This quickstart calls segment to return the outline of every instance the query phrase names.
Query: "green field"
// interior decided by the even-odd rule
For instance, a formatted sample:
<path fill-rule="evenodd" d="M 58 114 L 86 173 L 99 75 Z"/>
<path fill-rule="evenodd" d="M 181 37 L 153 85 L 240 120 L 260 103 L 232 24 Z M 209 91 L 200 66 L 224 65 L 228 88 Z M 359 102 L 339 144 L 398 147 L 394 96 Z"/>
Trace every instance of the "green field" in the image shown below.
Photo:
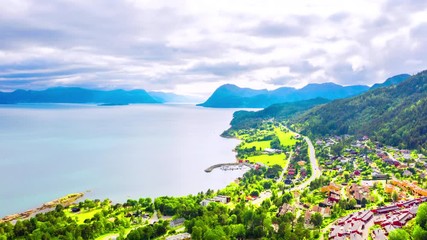
<path fill-rule="evenodd" d="M 286 158 L 285 154 L 281 153 L 283 154 L 268 155 L 264 155 L 254 156 L 248 157 L 248 160 L 253 163 L 262 163 L 266 165 L 271 166 L 276 164 L 282 166 L 280 167 L 284 167 L 285 165 L 285 158 Z"/>
<path fill-rule="evenodd" d="M 244 149 L 255 147 L 257 151 L 258 150 L 260 149 L 263 150 L 267 148 L 270 148 L 270 142 L 272 141 L 257 141 L 248 143 L 245 142 L 242 147 Z"/>
<path fill-rule="evenodd" d="M 67 211 L 66 214 L 69 217 L 73 218 L 77 218 L 77 223 L 79 224 L 83 224 L 84 222 L 84 220 L 93 218 L 95 214 L 101 212 L 102 209 L 95 209 L 93 210 L 87 211 L 83 211 L 78 213 L 74 213 Z"/>
<path fill-rule="evenodd" d="M 277 137 L 278 137 L 280 142 L 282 146 L 291 146 L 295 145 L 297 141 L 294 137 L 294 134 L 291 132 L 290 131 L 286 132 L 283 131 L 278 128 L 275 128 L 275 133 Z"/>

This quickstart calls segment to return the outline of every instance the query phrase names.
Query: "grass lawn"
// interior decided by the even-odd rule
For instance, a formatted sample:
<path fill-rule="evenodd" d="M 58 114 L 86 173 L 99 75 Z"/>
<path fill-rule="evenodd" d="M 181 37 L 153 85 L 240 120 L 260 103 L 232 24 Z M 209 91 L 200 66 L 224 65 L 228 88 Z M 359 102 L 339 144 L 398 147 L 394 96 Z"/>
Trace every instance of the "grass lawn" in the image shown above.
<path fill-rule="evenodd" d="M 253 163 L 258 163 L 256 162 L 262 163 L 268 166 L 271 166 L 276 164 L 282 166 L 280 167 L 284 167 L 285 165 L 285 161 L 286 157 L 285 154 L 281 153 L 283 154 L 268 155 L 264 155 L 254 156 L 248 157 L 248 160 Z"/>
<path fill-rule="evenodd" d="M 271 147 L 270 144 L 271 141 L 254 141 L 256 142 L 245 143 L 243 144 L 242 149 L 245 149 L 255 147 L 257 151 L 258 150 L 261 148 L 263 150 L 267 148 L 269 148 Z"/>
<path fill-rule="evenodd" d="M 101 209 L 93 209 L 95 210 L 86 211 L 82 211 L 78 213 L 74 213 L 67 211 L 66 210 L 66 215 L 69 217 L 73 218 L 77 218 L 77 224 L 83 224 L 84 222 L 84 220 L 93 218 L 94 215 L 99 212 L 103 210 Z"/>
<path fill-rule="evenodd" d="M 281 144 L 281 145 L 286 146 L 292 146 L 296 144 L 297 140 L 291 137 L 295 136 L 294 135 L 293 133 L 289 131 L 290 132 L 285 132 L 279 129 L 280 128 L 275 128 L 275 133 L 277 137 L 278 137 Z"/>

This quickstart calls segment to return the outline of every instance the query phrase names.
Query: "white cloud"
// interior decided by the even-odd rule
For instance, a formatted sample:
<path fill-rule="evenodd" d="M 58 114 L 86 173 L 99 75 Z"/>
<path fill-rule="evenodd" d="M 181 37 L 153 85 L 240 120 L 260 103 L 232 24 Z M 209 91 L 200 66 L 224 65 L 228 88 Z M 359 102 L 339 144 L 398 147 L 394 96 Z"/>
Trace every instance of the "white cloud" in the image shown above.
<path fill-rule="evenodd" d="M 392 75 L 405 72 L 415 73 L 424 69 L 426 65 L 427 5 L 416 0 L 358 1 L 326 0 L 319 2 L 309 0 L 295 1 L 269 0 L 207 0 L 149 1 L 129 0 L 125 1 L 103 0 L 92 1 L 76 0 L 49 1 L 42 4 L 34 0 L 0 0 L 0 82 L 1 89 L 27 88 L 42 88 L 59 85 L 80 86 L 98 88 L 144 88 L 148 90 L 165 90 L 197 95 L 208 94 L 222 83 L 234 83 L 243 87 L 264 88 L 276 88 L 282 85 L 300 87 L 311 82 L 334 82 L 346 85 L 355 84 L 372 84 Z"/>

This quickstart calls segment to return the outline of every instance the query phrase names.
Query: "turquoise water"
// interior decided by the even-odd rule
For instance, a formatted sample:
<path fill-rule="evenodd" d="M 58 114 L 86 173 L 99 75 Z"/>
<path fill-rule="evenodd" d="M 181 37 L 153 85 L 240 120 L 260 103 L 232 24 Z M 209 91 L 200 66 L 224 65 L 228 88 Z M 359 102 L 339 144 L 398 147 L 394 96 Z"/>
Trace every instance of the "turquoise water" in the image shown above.
<path fill-rule="evenodd" d="M 234 109 L 211 109 L 185 105 L 138 105 L 103 107 L 86 105 L 44 104 L 42 105 L 0 105 L 0 217 L 6 215 L 36 207 L 43 203 L 73 192 L 81 192 L 89 190 L 88 197 L 101 199 L 108 198 L 116 202 L 124 201 L 129 198 L 150 197 L 165 195 L 183 195 L 192 194 L 209 189 L 220 189 L 244 173 L 242 171 L 225 172 L 218 170 L 205 174 L 204 169 L 217 163 L 234 161 L 233 148 L 238 144 L 237 140 L 225 139 L 218 136 L 228 128 Z"/>

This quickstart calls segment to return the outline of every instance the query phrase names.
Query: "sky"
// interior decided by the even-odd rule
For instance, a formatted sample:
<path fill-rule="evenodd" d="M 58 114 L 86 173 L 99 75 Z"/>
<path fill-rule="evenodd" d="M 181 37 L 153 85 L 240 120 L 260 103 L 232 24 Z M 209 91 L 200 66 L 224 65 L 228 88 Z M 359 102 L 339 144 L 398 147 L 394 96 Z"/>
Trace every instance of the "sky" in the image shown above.
<path fill-rule="evenodd" d="M 309 83 L 332 82 L 343 85 L 372 85 L 394 75 L 402 73 L 415 74 L 427 68 L 427 1 L 417 0 L 360 0 L 356 1 L 338 0 L 178 0 L 165 1 L 113 0 L 0 0 L 0 91 L 11 91 L 15 89 L 44 89 L 57 86 L 75 86 L 98 89 L 141 89 L 173 92 L 186 95 L 207 96 L 222 84 L 231 83 L 243 87 L 275 89 L 283 86 L 300 88 Z"/>

